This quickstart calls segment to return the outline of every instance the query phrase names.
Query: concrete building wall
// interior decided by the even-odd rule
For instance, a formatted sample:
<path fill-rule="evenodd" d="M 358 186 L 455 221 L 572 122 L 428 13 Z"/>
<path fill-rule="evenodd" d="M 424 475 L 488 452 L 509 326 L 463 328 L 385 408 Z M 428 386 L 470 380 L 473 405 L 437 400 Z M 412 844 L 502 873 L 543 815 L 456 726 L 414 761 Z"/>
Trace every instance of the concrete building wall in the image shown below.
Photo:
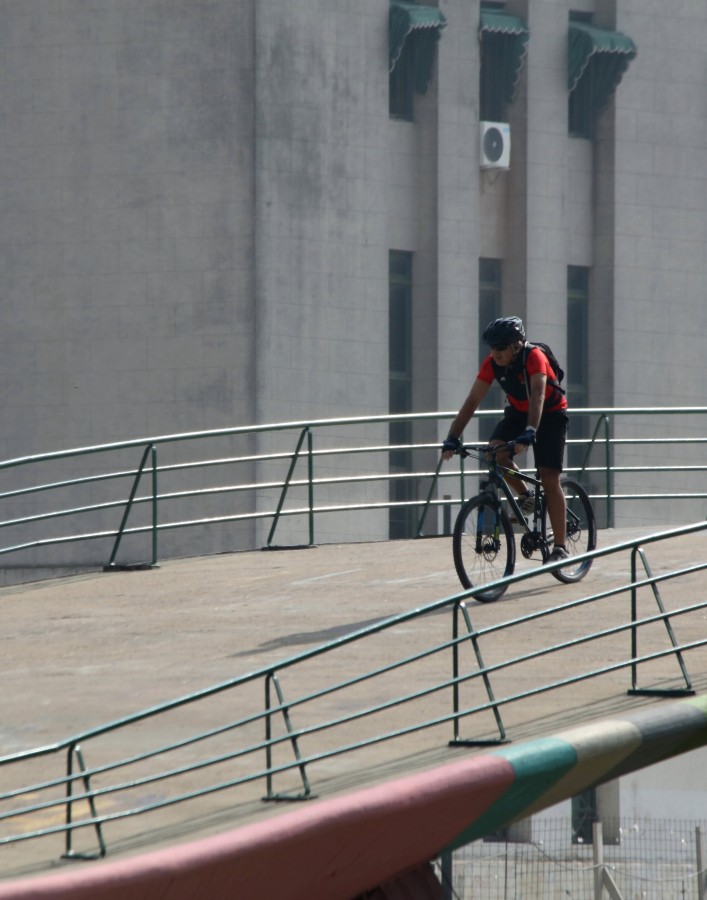
<path fill-rule="evenodd" d="M 387 305 L 388 249 L 386 216 L 391 188 L 387 176 L 387 11 L 378 0 L 365 0 L 357 5 L 275 1 L 256 4 L 256 215 L 257 397 L 256 416 L 259 423 L 344 416 L 365 411 L 375 414 L 387 412 L 387 393 L 379 388 L 387 378 Z"/>
<path fill-rule="evenodd" d="M 255 97 L 255 289 L 256 325 L 254 334 L 256 381 L 255 421 L 262 423 L 383 414 L 388 411 L 388 262 L 390 221 L 398 240 L 416 240 L 412 228 L 399 238 L 401 224 L 409 224 L 409 185 L 415 182 L 417 145 L 400 136 L 389 144 L 387 4 L 372 0 L 355 4 L 270 1 L 255 4 L 256 80 Z M 344 515 L 331 515 L 322 524 L 318 539 L 326 541 L 330 534 L 353 538 L 368 529 L 371 537 L 387 537 L 387 516 L 374 514 L 366 524 L 358 515 L 352 525 Z M 301 542 L 302 522 L 283 523 L 280 540 Z M 319 475 L 345 475 L 345 465 L 333 459 L 318 466 Z M 259 477 L 282 478 L 282 463 L 260 466 Z M 370 500 L 387 497 L 386 485 L 370 487 Z M 258 450 L 268 452 L 278 441 L 262 438 Z M 260 499 L 263 509 L 273 509 L 272 497 Z M 318 502 L 327 503 L 327 488 L 318 490 Z M 259 544 L 270 523 L 264 522 L 258 532 Z"/>
<path fill-rule="evenodd" d="M 480 245 L 485 235 L 495 233 L 497 228 L 486 224 L 496 213 L 495 204 L 483 205 L 482 183 L 479 177 L 479 104 L 478 4 L 451 1 L 441 6 L 450 23 L 442 34 L 438 56 L 439 147 L 438 164 L 438 258 L 439 272 L 437 294 L 437 385 L 435 401 L 429 408 L 454 409 L 460 404 L 462 391 L 468 388 L 468 378 L 478 362 L 478 262 Z"/>
<path fill-rule="evenodd" d="M 0 441 L 2 459 L 145 436 L 222 427 L 255 420 L 254 267 L 254 84 L 253 3 L 213 0 L 65 2 L 32 0 L 0 4 L 0 264 L 2 287 L 0 376 L 4 424 Z M 193 548 L 189 534 L 166 536 L 163 553 L 184 553 Z M 205 546 L 220 550 L 240 543 L 226 532 L 201 535 Z M 115 466 L 138 466 L 139 453 L 112 460 Z M 49 480 L 70 477 L 65 467 L 41 474 Z M 5 501 L 3 516 L 28 512 Z M 86 501 L 83 494 L 61 499 L 67 507 Z M 108 515 L 96 527 L 116 527 L 119 520 Z M 45 556 L 76 559 L 73 550 Z M 187 512 L 174 503 L 171 511 L 178 520 Z M 104 547 L 94 550 L 105 561 Z"/>
<path fill-rule="evenodd" d="M 1 379 L 5 423 L 0 444 L 3 458 L 145 435 L 220 426 L 229 421 L 252 420 L 255 414 L 252 329 L 244 326 L 253 321 L 253 25 L 251 4 L 224 2 L 59 2 L 32 0 L 26 3 L 4 3 L 0 9 L 0 90 L 3 124 L 0 170 L 0 254 L 3 282 Z"/>
<path fill-rule="evenodd" d="M 698 402 L 705 394 L 705 370 L 698 350 L 707 315 L 705 296 L 707 221 L 707 148 L 705 141 L 705 81 L 704 54 L 700 46 L 707 27 L 707 10 L 700 4 L 676 3 L 659 34 L 643 3 L 631 2 L 621 5 L 621 23 L 630 29 L 642 50 L 621 88 L 622 109 L 617 117 L 616 179 L 617 312 L 614 339 L 621 349 L 620 380 L 616 387 L 616 403 L 672 404 L 678 399 Z"/>
<path fill-rule="evenodd" d="M 154 434 L 388 412 L 388 251 L 395 248 L 414 252 L 413 402 L 415 411 L 458 408 L 476 371 L 478 352 L 478 258 L 488 256 L 503 260 L 503 310 L 524 315 L 530 337 L 548 340 L 562 360 L 567 348 L 566 277 L 568 264 L 591 268 L 589 403 L 596 406 L 703 404 L 707 378 L 698 347 L 705 327 L 707 210 L 703 48 L 707 38 L 707 13 L 700 3 L 672 0 L 658 10 L 640 0 L 509 0 L 507 7 L 529 23 L 529 49 L 508 118 L 513 132 L 510 171 L 479 170 L 479 0 L 440 0 L 448 24 L 442 33 L 430 90 L 417 98 L 414 122 L 392 121 L 388 111 L 388 0 L 287 0 L 8 0 L 0 5 L 0 261 L 3 269 L 1 458 Z M 631 35 L 639 50 L 590 142 L 567 136 L 567 23 L 570 7 Z M 685 521 L 690 512 L 658 502 L 619 508 L 617 523 Z M 622 422 L 624 436 L 673 433 L 676 421 Z M 387 535 L 385 512 L 345 532 L 361 538 Z M 631 447 L 616 461 L 637 464 L 653 460 L 644 448 Z M 415 436 L 435 442 L 440 436 L 431 425 Z M 701 419 L 683 425 L 692 434 L 704 433 Z M 384 498 L 384 487 L 370 487 L 370 499 Z M 700 446 L 684 451 L 695 461 Z"/>
<path fill-rule="evenodd" d="M 528 331 L 531 336 L 545 335 L 544 339 L 562 355 L 566 342 L 566 267 L 568 263 L 566 242 L 567 228 L 565 189 L 569 140 L 567 135 L 566 62 L 567 4 L 561 0 L 553 0 L 538 7 L 530 3 L 528 25 L 531 33 L 533 53 L 528 52 L 528 67 L 526 203 L 526 317 Z"/>
<path fill-rule="evenodd" d="M 642 3 L 633 0 L 618 3 L 617 26 L 631 33 L 640 50 L 617 93 L 613 206 L 615 222 L 614 313 L 611 325 L 615 375 L 611 401 L 617 406 L 684 406 L 704 404 L 707 379 L 699 348 L 707 320 L 707 147 L 705 143 L 705 66 L 701 45 L 707 34 L 707 9 L 701 4 L 674 2 L 658 12 L 666 20 L 660 28 Z M 685 510 L 661 500 L 648 508 L 634 504 L 632 511 L 638 522 L 642 514 L 671 521 L 685 521 Z M 657 449 L 637 455 L 640 462 L 675 463 L 675 452 Z M 704 424 L 693 418 L 675 419 L 685 436 L 704 435 Z M 679 458 L 699 462 L 703 455 L 699 446 L 681 448 Z M 656 423 L 645 422 L 633 428 L 637 437 L 650 434 Z M 685 481 L 679 475 L 666 483 L 667 490 L 685 490 Z M 689 508 L 693 518 L 701 518 L 702 509 L 693 503 Z M 629 465 L 633 454 L 629 451 L 622 456 Z M 638 475 L 631 484 L 639 488 L 642 479 Z M 693 489 L 705 490 L 698 478 Z M 657 429 L 663 434 L 666 424 L 664 419 Z"/>

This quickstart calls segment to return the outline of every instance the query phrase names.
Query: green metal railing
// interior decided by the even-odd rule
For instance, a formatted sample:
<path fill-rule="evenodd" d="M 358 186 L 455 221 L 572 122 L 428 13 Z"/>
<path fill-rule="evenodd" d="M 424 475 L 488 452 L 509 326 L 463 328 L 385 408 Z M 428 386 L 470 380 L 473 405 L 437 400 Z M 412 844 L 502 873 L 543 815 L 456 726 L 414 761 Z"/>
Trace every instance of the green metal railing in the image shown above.
<path fill-rule="evenodd" d="M 383 620 L 324 644 L 243 675 L 74 735 L 62 741 L 0 758 L 0 846 L 62 836 L 67 858 L 97 858 L 108 853 L 107 831 L 118 823 L 216 794 L 253 801 L 258 784 L 265 784 L 265 800 L 305 800 L 314 796 L 313 783 L 325 776 L 327 760 L 355 753 L 358 767 L 371 763 L 366 751 L 389 741 L 397 756 L 447 744 L 493 745 L 509 740 L 506 710 L 537 696 L 595 679 L 606 679 L 609 692 L 638 692 L 638 670 L 653 682 L 645 693 L 664 695 L 695 693 L 687 661 L 699 662 L 695 652 L 707 644 L 703 626 L 706 604 L 703 574 L 707 561 L 652 574 L 647 556 L 659 550 L 671 559 L 670 544 L 707 531 L 705 521 L 592 551 L 585 558 L 613 557 L 612 570 L 625 558 L 628 575 L 601 591 L 480 628 L 474 625 L 469 592 L 463 592 Z M 590 642 L 609 643 L 602 666 L 588 669 L 578 649 Z M 543 575 L 561 563 L 527 570 L 494 583 L 515 585 Z M 578 630 L 576 610 L 590 605 L 601 628 L 585 632 Z M 542 618 L 558 626 L 539 630 L 543 643 L 530 647 L 528 626 Z M 639 616 L 636 599 L 639 590 L 654 598 L 656 611 Z M 676 687 L 674 674 L 653 670 L 657 662 L 674 659 L 683 682 Z M 396 630 L 403 626 L 415 636 L 402 656 Z M 188 722 L 203 721 L 208 703 L 207 730 L 184 730 Z M 534 664 L 550 655 L 561 659 L 552 667 Z M 504 689 L 503 674 L 513 669 L 512 689 Z M 486 666 L 481 652 L 489 651 L 495 662 Z M 497 640 L 515 629 L 522 638 Z M 520 654 L 503 650 L 512 645 L 524 648 Z M 52 814 L 63 811 L 63 821 L 51 821 Z M 82 849 L 75 842 L 80 831 L 84 840 Z M 85 838 L 93 834 L 92 847 L 85 847 Z M 63 774 L 58 771 L 62 757 L 66 760 Z M 624 650 L 617 655 L 617 638 Z M 670 598 L 661 594 L 670 585 Z"/>
<path fill-rule="evenodd" d="M 197 530 L 219 526 L 239 529 L 229 549 L 271 548 L 288 519 L 287 545 L 313 545 L 322 539 L 336 541 L 343 538 L 321 526 L 324 519 L 357 520 L 359 539 L 387 538 L 388 515 L 402 509 L 409 517 L 408 537 L 439 533 L 445 527 L 437 519 L 477 488 L 480 472 L 465 469 L 463 460 L 441 467 L 438 435 L 444 434 L 454 413 L 432 413 L 295 422 L 161 436 L 0 461 L 1 555 L 16 568 L 66 565 L 75 560 L 70 548 L 81 547 L 81 564 L 111 568 L 157 564 L 161 555 L 185 555 L 185 550 L 163 549 L 165 536 L 190 531 L 188 553 L 209 553 L 210 547 Z M 693 504 L 680 520 L 685 521 L 703 514 L 707 491 L 703 488 L 706 466 L 694 461 L 671 465 L 654 461 L 652 453 L 663 450 L 669 458 L 707 443 L 707 407 L 574 409 L 570 420 L 580 416 L 591 425 L 588 438 L 571 438 L 567 447 L 582 450 L 582 462 L 569 470 L 587 485 L 603 526 L 614 524 L 616 504 L 667 500 Z M 389 456 L 398 449 L 387 442 L 388 424 L 393 421 L 408 421 L 423 438 L 406 447 L 413 460 L 411 471 L 391 472 Z M 414 485 L 414 499 L 391 500 L 390 491 L 400 481 Z M 640 491 L 622 488 L 640 476 Z M 147 551 L 135 548 L 145 535 L 150 540 Z M 240 451 L 223 454 L 221 448 L 236 444 Z M 135 452 L 140 455 L 136 468 L 127 461 Z M 479 419 L 499 416 L 494 411 L 478 413 Z M 362 440 L 371 431 L 382 440 Z M 697 489 L 684 490 L 689 479 Z M 641 437 L 649 424 L 650 437 Z M 649 521 L 661 520 L 655 511 Z"/>

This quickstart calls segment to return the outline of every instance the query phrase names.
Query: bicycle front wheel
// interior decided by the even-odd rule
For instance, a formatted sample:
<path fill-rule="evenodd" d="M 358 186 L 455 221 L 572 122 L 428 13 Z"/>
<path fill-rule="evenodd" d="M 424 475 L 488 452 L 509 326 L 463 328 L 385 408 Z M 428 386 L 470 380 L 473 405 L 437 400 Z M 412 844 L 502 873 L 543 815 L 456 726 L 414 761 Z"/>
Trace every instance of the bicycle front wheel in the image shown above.
<path fill-rule="evenodd" d="M 571 479 L 563 479 L 561 483 L 567 506 L 567 524 L 566 547 L 570 556 L 568 564 L 552 571 L 552 575 L 558 580 L 564 583 L 572 583 L 582 580 L 592 565 L 592 559 L 573 563 L 573 558 L 591 551 L 596 548 L 597 534 L 596 523 L 591 502 L 584 488 L 577 482 Z M 543 508 L 542 532 L 548 543 L 552 542 L 552 533 L 546 508 Z"/>
<path fill-rule="evenodd" d="M 512 574 L 515 566 L 515 541 L 511 523 L 505 511 L 500 508 L 497 499 L 489 494 L 482 494 L 467 501 L 462 507 L 456 521 L 453 534 L 453 551 L 455 568 L 462 585 L 467 589 L 486 584 Z M 491 602 L 499 598 L 505 591 L 505 586 L 479 590 L 473 593 L 474 598 L 482 602 Z"/>

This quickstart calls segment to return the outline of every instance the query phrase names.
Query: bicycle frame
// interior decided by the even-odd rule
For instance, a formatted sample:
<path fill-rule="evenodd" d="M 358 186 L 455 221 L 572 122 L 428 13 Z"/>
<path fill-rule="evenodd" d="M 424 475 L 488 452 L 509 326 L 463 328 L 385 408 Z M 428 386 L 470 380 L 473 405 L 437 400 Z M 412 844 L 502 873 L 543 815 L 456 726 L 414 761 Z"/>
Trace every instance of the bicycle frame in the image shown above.
<path fill-rule="evenodd" d="M 475 451 L 490 455 L 492 459 L 489 465 L 489 479 L 494 488 L 501 490 L 520 525 L 524 528 L 525 532 L 531 534 L 538 534 L 540 529 L 544 491 L 541 480 L 537 478 L 524 473 L 521 475 L 513 468 L 499 464 L 496 455 L 499 448 L 494 450 L 476 445 L 470 445 Z M 526 517 L 522 512 L 513 493 L 506 480 L 507 475 L 520 478 L 525 482 L 535 488 L 535 503 L 533 519 L 533 527 L 530 526 L 531 516 Z M 572 509 L 567 508 L 567 516 L 578 522 L 579 518 Z M 489 482 L 481 482 L 480 487 L 481 491 L 487 489 Z M 465 447 L 468 456 L 469 450 Z"/>
<path fill-rule="evenodd" d="M 491 456 L 491 461 L 489 465 L 489 481 L 479 483 L 481 492 L 488 489 L 489 482 L 495 490 L 500 489 L 510 506 L 518 522 L 527 533 L 538 533 L 540 523 L 542 516 L 542 502 L 544 495 L 542 483 L 539 479 L 525 474 L 521 476 L 515 469 L 499 464 L 496 455 L 498 449 L 490 450 L 486 447 L 481 448 L 474 444 L 472 449 Z M 535 503 L 532 529 L 530 525 L 531 517 L 526 517 L 521 510 L 513 493 L 506 480 L 507 475 L 514 477 L 522 477 L 522 480 L 535 488 Z M 470 451 L 465 447 L 468 456 Z"/>
<path fill-rule="evenodd" d="M 550 548 L 555 539 L 547 508 L 547 500 L 541 479 L 520 472 L 514 467 L 498 463 L 497 454 L 502 445 L 493 448 L 469 444 L 456 450 L 465 456 L 473 455 L 487 463 L 488 477 L 480 483 L 480 493 L 468 499 L 462 507 L 455 523 L 452 539 L 455 568 L 464 587 L 469 588 L 475 583 L 488 583 L 513 573 L 516 560 L 517 533 L 520 533 L 520 553 L 529 561 L 539 552 L 544 565 L 551 561 Z M 594 549 L 596 542 L 595 517 L 585 490 L 570 478 L 560 482 L 569 493 L 572 503 L 577 502 L 577 511 L 571 509 L 569 499 L 566 505 L 566 529 L 563 561 L 576 556 L 580 561 L 576 566 L 571 562 L 551 566 L 550 573 L 562 583 L 571 583 L 584 577 L 591 564 L 582 559 L 582 553 Z M 526 517 L 507 480 L 515 476 L 536 489 L 532 511 Z M 504 592 L 504 587 L 486 590 L 482 587 L 473 596 L 485 603 L 494 600 Z M 502 506 L 503 497 L 508 501 L 508 513 Z M 514 530 L 513 521 L 520 527 Z"/>

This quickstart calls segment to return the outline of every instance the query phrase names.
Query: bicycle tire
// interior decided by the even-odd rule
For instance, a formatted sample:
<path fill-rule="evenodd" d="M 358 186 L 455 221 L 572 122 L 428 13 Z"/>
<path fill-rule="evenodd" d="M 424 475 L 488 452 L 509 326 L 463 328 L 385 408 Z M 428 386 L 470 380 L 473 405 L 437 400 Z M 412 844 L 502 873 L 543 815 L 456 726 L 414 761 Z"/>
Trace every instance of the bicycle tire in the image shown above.
<path fill-rule="evenodd" d="M 512 525 L 506 511 L 499 508 L 497 499 L 492 494 L 481 494 L 468 500 L 462 507 L 456 520 L 453 533 L 453 553 L 456 572 L 464 588 L 470 589 L 512 574 L 515 566 L 516 547 Z M 472 597 L 482 602 L 494 602 L 505 592 L 506 586 L 475 590 Z"/>
<path fill-rule="evenodd" d="M 588 495 L 583 487 L 572 479 L 562 479 L 561 484 L 567 503 L 567 530 L 566 547 L 570 555 L 569 565 L 556 569 L 550 573 L 561 583 L 575 583 L 584 578 L 592 565 L 592 559 L 572 565 L 571 558 L 586 553 L 596 548 L 597 536 L 596 521 L 592 505 Z M 544 496 L 543 498 L 542 533 L 549 544 L 552 540 L 552 536 Z"/>

